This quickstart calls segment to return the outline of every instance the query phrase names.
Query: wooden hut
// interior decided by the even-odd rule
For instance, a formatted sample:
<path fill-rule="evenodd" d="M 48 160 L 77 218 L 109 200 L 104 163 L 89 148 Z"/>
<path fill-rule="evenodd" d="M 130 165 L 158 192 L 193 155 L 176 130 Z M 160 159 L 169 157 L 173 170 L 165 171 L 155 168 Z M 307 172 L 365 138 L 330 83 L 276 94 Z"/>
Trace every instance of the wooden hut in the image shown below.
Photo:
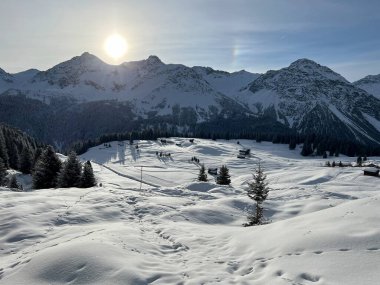
<path fill-rule="evenodd" d="M 364 171 L 364 175 L 369 176 L 379 176 L 379 171 L 380 173 L 379 169 L 378 169 L 374 167 L 368 167 L 370 168 L 365 168 Z"/>
<path fill-rule="evenodd" d="M 243 150 L 239 150 L 239 155 L 250 155 L 250 149 L 241 149 Z"/>

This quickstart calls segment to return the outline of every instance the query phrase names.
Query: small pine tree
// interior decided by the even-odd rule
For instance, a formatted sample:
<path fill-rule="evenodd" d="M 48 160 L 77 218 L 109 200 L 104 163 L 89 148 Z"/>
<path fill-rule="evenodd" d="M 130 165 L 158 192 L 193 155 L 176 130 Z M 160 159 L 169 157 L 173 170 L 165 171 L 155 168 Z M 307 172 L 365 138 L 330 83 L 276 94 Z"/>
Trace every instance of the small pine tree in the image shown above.
<path fill-rule="evenodd" d="M 268 183 L 266 181 L 266 176 L 263 171 L 259 162 L 258 167 L 253 175 L 253 181 L 247 185 L 249 186 L 247 193 L 248 197 L 256 202 L 256 207 L 254 212 L 249 213 L 248 218 L 248 223 L 245 224 L 245 226 L 249 226 L 262 224 L 263 217 L 263 209 L 262 204 L 266 199 L 268 195 L 269 191 Z"/>
<path fill-rule="evenodd" d="M 89 188 L 95 186 L 96 186 L 96 180 L 94 175 L 92 166 L 90 161 L 88 161 L 84 164 L 83 169 L 83 170 L 81 178 L 81 187 L 84 188 Z"/>
<path fill-rule="evenodd" d="M 61 167 L 61 162 L 51 146 L 48 146 L 41 154 L 37 161 L 33 175 L 33 188 L 40 189 L 53 188 L 57 186 L 58 177 Z"/>
<path fill-rule="evenodd" d="M 9 188 L 16 189 L 21 189 L 21 187 L 17 181 L 16 175 L 12 175 L 9 181 L 8 186 Z"/>
<path fill-rule="evenodd" d="M 134 141 L 132 133 L 130 134 L 129 143 L 131 145 L 133 145 Z"/>
<path fill-rule="evenodd" d="M 58 181 L 58 187 L 64 188 L 75 187 L 79 187 L 81 186 L 81 182 L 82 168 L 80 161 L 79 161 L 75 152 L 70 152 L 67 160 L 64 164 L 59 174 Z"/>
<path fill-rule="evenodd" d="M 26 147 L 22 152 L 20 162 L 20 171 L 25 174 L 30 174 L 32 170 L 33 166 L 33 160 L 32 155 L 28 149 L 27 151 Z"/>
<path fill-rule="evenodd" d="M 2 158 L 0 158 L 0 186 L 4 184 L 7 173 L 5 165 Z"/>
<path fill-rule="evenodd" d="M 357 159 L 357 164 L 359 167 L 363 165 L 362 164 L 363 160 L 361 156 L 360 155 Z"/>
<path fill-rule="evenodd" d="M 208 182 L 207 181 L 207 176 L 205 168 L 206 167 L 202 164 L 200 169 L 198 177 L 198 181 Z"/>
<path fill-rule="evenodd" d="M 327 167 L 331 167 L 331 165 L 330 161 L 327 161 L 326 164 Z"/>
<path fill-rule="evenodd" d="M 303 147 L 301 153 L 302 156 L 307 156 L 312 154 L 313 152 L 311 144 L 309 142 L 305 141 L 303 145 Z"/>
<path fill-rule="evenodd" d="M 343 164 L 340 160 L 339 165 L 339 167 L 343 167 Z"/>
<path fill-rule="evenodd" d="M 289 144 L 289 148 L 290 150 L 294 150 L 296 147 L 296 141 L 292 139 Z"/>
<path fill-rule="evenodd" d="M 323 158 L 326 159 L 327 157 L 327 152 L 325 150 L 323 153 Z"/>
<path fill-rule="evenodd" d="M 224 165 L 220 168 L 220 172 L 218 177 L 217 178 L 217 184 L 222 185 L 230 185 L 231 182 L 228 167 Z"/>
<path fill-rule="evenodd" d="M 335 167 L 336 166 L 336 162 L 334 160 L 332 163 L 332 167 Z"/>

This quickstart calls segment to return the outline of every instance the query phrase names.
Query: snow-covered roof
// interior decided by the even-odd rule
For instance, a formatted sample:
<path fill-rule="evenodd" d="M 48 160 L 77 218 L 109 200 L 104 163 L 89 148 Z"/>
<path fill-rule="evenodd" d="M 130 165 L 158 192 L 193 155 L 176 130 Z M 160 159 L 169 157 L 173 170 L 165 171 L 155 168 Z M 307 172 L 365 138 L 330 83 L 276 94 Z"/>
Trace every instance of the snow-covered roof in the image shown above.
<path fill-rule="evenodd" d="M 379 171 L 380 170 L 374 167 L 368 167 L 370 168 L 365 168 L 364 171 L 367 172 L 378 173 Z"/>

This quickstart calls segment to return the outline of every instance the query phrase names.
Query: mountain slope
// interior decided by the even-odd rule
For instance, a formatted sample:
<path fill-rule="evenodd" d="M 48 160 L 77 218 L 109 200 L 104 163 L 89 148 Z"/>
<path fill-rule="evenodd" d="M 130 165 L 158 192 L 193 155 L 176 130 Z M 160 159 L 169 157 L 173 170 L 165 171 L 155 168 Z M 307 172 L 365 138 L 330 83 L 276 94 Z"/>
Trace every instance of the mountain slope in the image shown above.
<path fill-rule="evenodd" d="M 332 135 L 342 138 L 349 139 L 353 136 L 358 140 L 364 142 L 380 142 L 380 131 L 378 127 L 380 123 L 380 101 L 367 93 L 351 84 L 341 76 L 328 68 L 306 59 L 296 61 L 286 68 L 276 71 L 269 71 L 258 78 L 241 93 L 241 100 L 246 102 L 252 111 L 261 114 L 269 108 L 273 108 L 273 115 L 280 121 L 304 134 L 311 133 L 323 135 Z"/>
<path fill-rule="evenodd" d="M 377 98 L 380 99 L 380 74 L 378 75 L 369 75 L 353 83 L 356 86 L 366 91 L 370 94 L 371 94 Z"/>

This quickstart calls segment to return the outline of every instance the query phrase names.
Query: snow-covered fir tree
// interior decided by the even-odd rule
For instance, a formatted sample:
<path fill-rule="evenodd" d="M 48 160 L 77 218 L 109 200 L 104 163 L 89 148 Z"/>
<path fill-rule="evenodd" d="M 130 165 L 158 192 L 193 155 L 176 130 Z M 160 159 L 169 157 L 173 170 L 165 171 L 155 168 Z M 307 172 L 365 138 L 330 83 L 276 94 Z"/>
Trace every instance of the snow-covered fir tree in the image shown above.
<path fill-rule="evenodd" d="M 35 169 L 33 173 L 33 188 L 38 189 L 53 188 L 57 186 L 58 179 L 58 175 L 60 171 L 61 167 L 61 162 L 51 146 L 48 146 L 42 153 L 37 162 L 35 166 Z"/>
<path fill-rule="evenodd" d="M 230 178 L 229 171 L 226 165 L 224 165 L 220 168 L 220 172 L 217 178 L 217 184 L 222 185 L 230 185 L 231 181 Z"/>
<path fill-rule="evenodd" d="M 249 187 L 247 191 L 247 194 L 249 198 L 256 202 L 256 206 L 254 211 L 251 211 L 248 215 L 248 222 L 245 226 L 249 226 L 262 224 L 263 220 L 263 208 L 262 204 L 267 198 L 269 191 L 268 183 L 266 181 L 266 176 L 263 172 L 260 161 L 253 175 L 253 181 L 247 184 Z"/>
<path fill-rule="evenodd" d="M 81 187 L 83 188 L 87 188 L 91 187 L 96 186 L 96 180 L 94 175 L 92 166 L 90 161 L 86 161 L 88 162 L 84 163 L 83 170 L 81 178 Z"/>
<path fill-rule="evenodd" d="M 58 181 L 58 186 L 64 188 L 75 187 L 79 187 L 81 186 L 81 182 L 82 168 L 80 161 L 79 161 L 75 152 L 70 152 L 67 161 L 65 161 L 61 170 L 59 174 Z"/>
<path fill-rule="evenodd" d="M 200 170 L 199 169 L 198 181 L 201 181 L 206 182 L 207 180 L 207 176 L 205 168 L 205 167 L 202 163 Z"/>

